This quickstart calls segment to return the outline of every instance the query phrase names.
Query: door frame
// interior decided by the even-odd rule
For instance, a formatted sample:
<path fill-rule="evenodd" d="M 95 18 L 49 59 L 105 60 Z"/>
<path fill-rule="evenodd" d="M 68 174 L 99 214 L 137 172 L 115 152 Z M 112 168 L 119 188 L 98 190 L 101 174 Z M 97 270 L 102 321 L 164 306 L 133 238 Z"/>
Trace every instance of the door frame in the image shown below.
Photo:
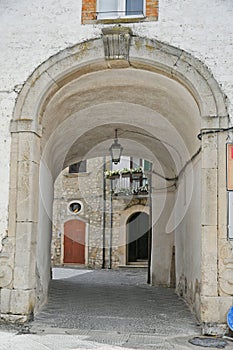
<path fill-rule="evenodd" d="M 67 218 L 66 220 L 61 223 L 61 233 L 62 231 L 61 240 L 61 254 L 60 261 L 61 265 L 67 264 L 68 263 L 64 263 L 64 238 L 65 234 L 64 229 L 66 221 L 75 220 L 81 221 L 85 223 L 85 265 L 89 264 L 88 263 L 88 248 L 89 230 L 89 226 L 88 222 L 84 218 L 78 217 L 72 217 L 74 216 Z"/>
<path fill-rule="evenodd" d="M 129 237 L 130 233 L 130 226 L 128 224 L 133 221 L 130 221 L 130 219 L 137 214 L 139 215 L 137 216 L 143 215 L 143 214 L 147 216 L 148 222 L 148 228 L 147 232 L 146 232 L 148 236 L 147 238 L 149 239 L 149 235 L 150 223 L 149 215 L 143 211 L 138 211 L 129 216 L 129 217 L 126 223 L 126 241 L 127 245 L 126 250 L 126 260 L 127 264 L 128 264 L 140 261 L 141 260 L 136 258 L 135 261 L 129 261 L 129 248 L 130 242 L 128 242 Z M 148 261 L 149 257 L 149 253 L 148 251 L 148 255 L 147 259 L 144 260 L 147 261 Z M 138 241 L 142 236 L 135 240 Z M 136 216 L 135 221 L 137 218 Z"/>

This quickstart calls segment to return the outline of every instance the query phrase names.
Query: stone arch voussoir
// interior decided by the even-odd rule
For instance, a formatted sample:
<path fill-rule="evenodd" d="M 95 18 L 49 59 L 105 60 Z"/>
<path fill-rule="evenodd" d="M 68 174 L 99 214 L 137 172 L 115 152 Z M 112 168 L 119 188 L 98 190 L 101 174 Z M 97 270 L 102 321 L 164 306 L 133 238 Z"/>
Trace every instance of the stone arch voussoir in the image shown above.
<path fill-rule="evenodd" d="M 226 98 L 212 74 L 210 70 L 199 60 L 183 50 L 158 41 L 132 35 L 128 61 L 124 60 L 118 60 L 118 66 L 132 67 L 159 72 L 177 80 L 189 89 L 199 106 L 200 113 L 203 118 L 208 117 L 226 117 L 227 113 Z M 13 120 L 24 119 L 28 119 L 32 120 L 32 128 L 38 128 L 39 121 L 45 105 L 56 92 L 69 81 L 89 72 L 111 68 L 115 67 L 115 63 L 105 60 L 104 53 L 104 46 L 102 38 L 92 40 L 81 43 L 73 47 L 64 50 L 53 56 L 39 66 L 28 79 L 24 85 L 18 97 L 14 111 Z"/>

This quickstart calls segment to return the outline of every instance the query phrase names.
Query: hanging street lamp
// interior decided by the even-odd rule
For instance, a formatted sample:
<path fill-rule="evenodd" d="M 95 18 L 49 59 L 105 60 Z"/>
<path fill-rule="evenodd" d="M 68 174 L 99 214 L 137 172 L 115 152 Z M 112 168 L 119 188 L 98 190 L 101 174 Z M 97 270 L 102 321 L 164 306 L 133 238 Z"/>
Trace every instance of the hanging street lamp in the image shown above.
<path fill-rule="evenodd" d="M 119 163 L 120 161 L 121 156 L 123 149 L 123 148 L 118 142 L 117 133 L 117 129 L 115 129 L 115 137 L 114 142 L 109 149 L 111 155 L 112 161 L 115 165 Z"/>

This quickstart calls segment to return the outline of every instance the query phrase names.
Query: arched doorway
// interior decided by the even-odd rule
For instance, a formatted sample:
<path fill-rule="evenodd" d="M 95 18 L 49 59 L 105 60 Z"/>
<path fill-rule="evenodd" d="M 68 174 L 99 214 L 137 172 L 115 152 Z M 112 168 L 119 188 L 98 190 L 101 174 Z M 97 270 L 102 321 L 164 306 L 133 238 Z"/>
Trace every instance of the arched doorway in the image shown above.
<path fill-rule="evenodd" d="M 25 84 L 18 98 L 11 129 L 12 137 L 10 202 L 9 207 L 9 234 L 14 248 L 9 253 L 11 257 L 10 263 L 14 273 L 10 284 L 2 289 L 1 299 L 7 301 L 2 317 L 19 316 L 24 320 L 46 301 L 50 277 L 50 249 L 52 218 L 53 184 L 58 175 L 66 166 L 92 156 L 106 156 L 116 128 L 121 130 L 120 141 L 127 155 L 148 159 L 153 164 L 152 187 L 157 200 L 152 196 L 153 211 L 152 216 L 152 272 L 158 279 L 153 282 L 163 284 L 162 277 L 170 275 L 168 266 L 171 260 L 174 242 L 176 247 L 176 275 L 178 289 L 203 322 L 219 321 L 224 323 L 224 310 L 219 289 L 221 285 L 220 270 L 224 272 L 224 265 L 219 254 L 219 245 L 229 250 L 225 234 L 227 230 L 226 214 L 225 175 L 224 163 L 219 172 L 219 162 L 225 159 L 225 142 L 220 134 L 211 135 L 204 131 L 228 126 L 225 98 L 219 86 L 209 71 L 202 63 L 183 51 L 165 44 L 134 36 L 131 42 L 129 58 L 113 62 L 105 60 L 102 37 L 58 54 L 39 67 Z M 224 305 L 231 305 L 230 293 L 224 300 Z M 213 313 L 212 302 L 218 305 L 219 313 Z M 201 140 L 196 137 L 201 133 Z"/>
<path fill-rule="evenodd" d="M 148 245 L 149 221 L 149 217 L 146 213 L 142 212 L 137 212 L 130 216 L 127 222 L 127 263 L 133 263 L 140 262 L 142 263 L 148 260 Z"/>
<path fill-rule="evenodd" d="M 64 263 L 67 264 L 85 264 L 85 225 L 86 227 L 85 222 L 84 222 L 80 220 L 70 220 L 64 223 Z"/>

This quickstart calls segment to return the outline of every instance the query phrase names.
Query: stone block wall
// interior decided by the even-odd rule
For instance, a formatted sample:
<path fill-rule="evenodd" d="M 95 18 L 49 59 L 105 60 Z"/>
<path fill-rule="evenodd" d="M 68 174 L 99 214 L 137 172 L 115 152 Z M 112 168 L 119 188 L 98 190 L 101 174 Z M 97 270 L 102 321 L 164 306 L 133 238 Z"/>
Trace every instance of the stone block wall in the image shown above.
<path fill-rule="evenodd" d="M 76 219 L 83 220 L 86 224 L 87 228 L 86 237 L 86 265 L 95 268 L 100 268 L 103 264 L 103 248 L 105 249 L 105 265 L 107 268 L 110 264 L 114 269 L 123 263 L 120 256 L 124 255 L 124 262 L 126 251 L 126 226 L 122 224 L 122 216 L 126 215 L 125 220 L 126 223 L 127 219 L 126 210 L 134 207 L 136 212 L 138 207 L 148 207 L 149 203 L 148 197 L 120 196 L 110 198 L 110 180 L 106 180 L 106 202 L 103 201 L 103 158 L 95 158 L 87 162 L 87 173 L 71 174 L 68 172 L 68 168 L 63 171 L 56 180 L 53 210 L 53 232 L 51 250 L 51 259 L 54 266 L 63 264 L 63 248 L 64 223 L 69 220 Z M 75 200 L 77 200 L 83 203 L 83 210 L 78 214 L 72 214 L 68 208 L 69 203 Z M 104 248 L 103 245 L 103 239 L 105 239 Z M 105 230 L 104 227 L 104 219 L 105 221 Z M 102 211 L 105 210 L 105 215 Z"/>

